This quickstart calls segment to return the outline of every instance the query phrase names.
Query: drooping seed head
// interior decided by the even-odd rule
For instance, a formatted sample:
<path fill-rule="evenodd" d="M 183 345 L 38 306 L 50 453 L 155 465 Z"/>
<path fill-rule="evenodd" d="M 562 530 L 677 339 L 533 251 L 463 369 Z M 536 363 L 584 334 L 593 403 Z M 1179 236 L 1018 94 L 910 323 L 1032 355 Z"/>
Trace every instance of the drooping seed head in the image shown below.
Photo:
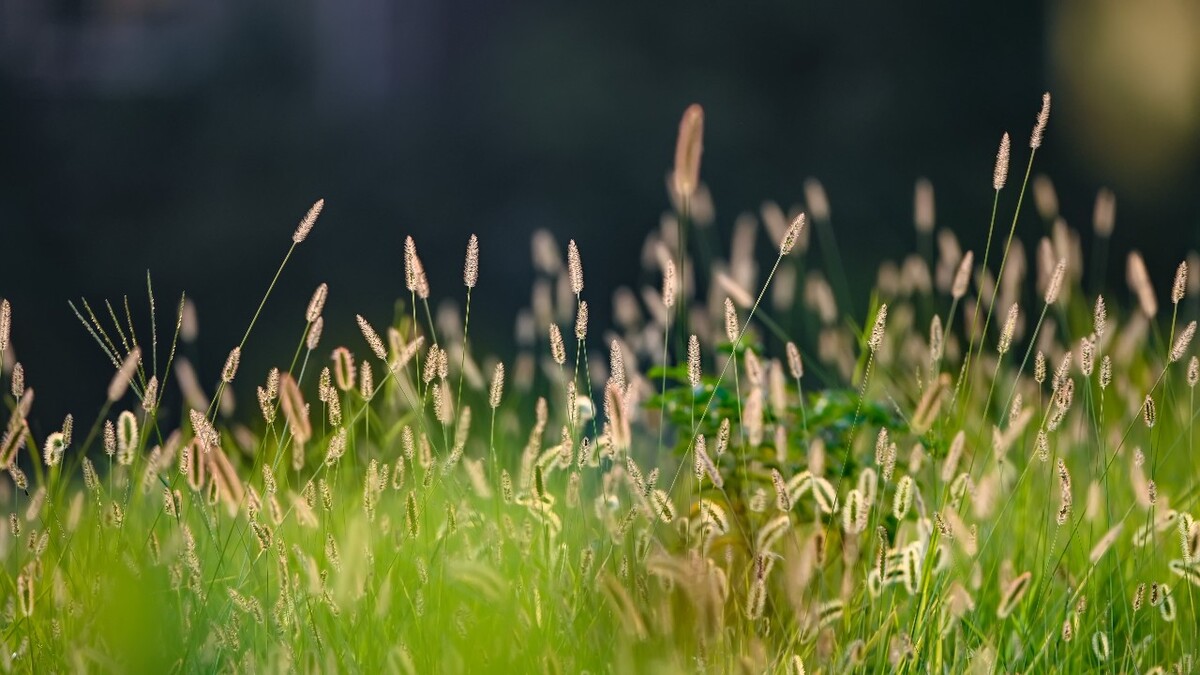
<path fill-rule="evenodd" d="M 993 178 L 993 186 L 996 191 L 1002 190 L 1006 183 L 1009 171 L 1010 153 L 1011 146 L 1009 134 L 1005 132 L 1002 137 L 996 159 Z"/>
<path fill-rule="evenodd" d="M 305 240 L 313 228 L 324 206 L 324 199 L 318 199 L 310 208 L 298 225 L 293 235 L 293 243 L 298 244 Z"/>

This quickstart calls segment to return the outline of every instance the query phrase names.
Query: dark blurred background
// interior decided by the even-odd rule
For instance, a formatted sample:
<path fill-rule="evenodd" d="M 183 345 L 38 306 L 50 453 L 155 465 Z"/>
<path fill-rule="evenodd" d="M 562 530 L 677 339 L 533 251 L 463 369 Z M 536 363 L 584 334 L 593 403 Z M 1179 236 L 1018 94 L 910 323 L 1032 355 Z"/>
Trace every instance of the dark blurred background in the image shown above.
<path fill-rule="evenodd" d="M 146 270 L 152 271 L 164 320 L 182 290 L 194 298 L 200 315 L 200 372 L 209 383 L 238 339 L 287 246 L 295 224 L 316 197 L 327 198 L 326 210 L 310 240 L 299 248 L 248 347 L 241 378 L 258 382 L 268 366 L 290 358 L 310 292 L 322 280 L 331 284 L 324 349 L 344 340 L 359 348 L 354 313 L 385 323 L 403 290 L 402 241 L 412 233 L 422 250 L 436 297 L 461 297 L 461 262 L 467 236 L 478 232 L 482 246 L 482 283 L 471 318 L 480 338 L 510 341 L 512 313 L 528 299 L 530 233 L 540 227 L 580 242 L 596 324 L 606 321 L 611 289 L 640 279 L 637 250 L 668 204 L 664 186 L 681 111 L 695 101 L 707 110 L 703 179 L 711 186 L 720 229 L 767 199 L 799 204 L 805 176 L 819 176 L 828 191 L 839 236 L 862 273 L 851 281 L 863 303 L 878 261 L 913 249 L 912 188 L 923 175 L 935 185 L 939 227 L 954 227 L 966 247 L 981 247 L 990 210 L 992 163 L 1001 132 L 1013 132 L 1015 172 L 1025 164 L 1028 135 L 1045 89 L 1054 92 L 1054 114 L 1036 169 L 1053 177 L 1065 219 L 1089 237 L 1093 198 L 1103 185 L 1118 196 L 1113 251 L 1141 248 L 1161 287 L 1200 233 L 1200 5 L 1185 2 L 827 3 L 799 2 L 485 2 L 478 0 L 0 0 L 0 294 L 14 302 L 14 347 L 38 396 L 34 416 L 52 425 L 68 410 L 90 421 L 112 369 L 70 313 L 68 298 L 112 298 L 144 304 Z M 1020 229 L 1031 245 L 1043 228 L 1028 205 Z M 1110 267 L 1110 284 L 1124 289 L 1120 264 Z"/>

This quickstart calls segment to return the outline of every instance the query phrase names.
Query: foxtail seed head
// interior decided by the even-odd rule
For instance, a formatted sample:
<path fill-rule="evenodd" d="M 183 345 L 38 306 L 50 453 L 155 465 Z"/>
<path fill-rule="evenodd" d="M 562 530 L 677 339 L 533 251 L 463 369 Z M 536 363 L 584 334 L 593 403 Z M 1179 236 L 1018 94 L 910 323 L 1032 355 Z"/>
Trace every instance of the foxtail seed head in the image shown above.
<path fill-rule="evenodd" d="M 569 241 L 568 252 L 568 274 L 572 292 L 578 297 L 584 288 L 582 263 L 576 242 L 573 239 Z"/>
<path fill-rule="evenodd" d="M 1042 145 L 1044 133 L 1048 123 L 1051 101 L 1050 94 L 1047 92 L 1043 94 L 1042 107 L 1037 117 L 1034 129 L 1031 135 L 1030 147 L 1035 150 Z"/>
<path fill-rule="evenodd" d="M 293 235 L 293 243 L 298 244 L 305 240 L 313 228 L 324 206 L 324 199 L 318 199 L 310 208 L 303 219 L 298 225 Z"/>
<path fill-rule="evenodd" d="M 703 128 L 704 116 L 702 107 L 698 104 L 692 104 L 685 111 L 680 122 L 675 153 L 673 179 L 675 191 L 682 197 L 690 197 L 696 190 L 699 184 L 699 176 L 703 146 Z"/>
<path fill-rule="evenodd" d="M 314 291 L 306 312 L 306 320 L 310 323 L 314 322 L 321 316 L 328 294 L 328 285 L 322 282 Z"/>
<path fill-rule="evenodd" d="M 1009 135 L 1006 131 L 1002 137 L 996 159 L 993 178 L 993 186 L 996 191 L 1002 190 L 1006 183 L 1009 171 L 1010 151 L 1011 144 Z"/>
<path fill-rule="evenodd" d="M 961 299 L 966 293 L 968 289 L 970 278 L 970 273 L 973 266 L 973 251 L 967 251 L 961 260 L 953 281 L 951 293 L 952 298 L 956 300 Z"/>
<path fill-rule="evenodd" d="M 472 289 L 476 286 L 478 279 L 478 272 L 479 248 L 477 236 L 473 233 L 469 238 L 464 267 L 464 283 L 467 288 Z"/>

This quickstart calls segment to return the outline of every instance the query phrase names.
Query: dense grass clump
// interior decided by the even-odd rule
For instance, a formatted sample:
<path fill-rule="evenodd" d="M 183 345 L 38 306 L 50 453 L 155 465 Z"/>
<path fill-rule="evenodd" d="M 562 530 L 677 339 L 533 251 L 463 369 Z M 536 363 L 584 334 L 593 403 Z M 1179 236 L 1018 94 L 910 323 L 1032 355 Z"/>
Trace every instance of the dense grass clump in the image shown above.
<path fill-rule="evenodd" d="M 0 351 L 7 388 L 0 495 L 11 514 L 0 535 L 4 595 L 0 666 L 25 672 L 344 671 L 357 672 L 1190 672 L 1199 632 L 1200 537 L 1194 464 L 1196 280 L 1181 263 L 1163 310 L 1140 254 L 1127 257 L 1132 307 L 1085 290 L 1081 237 L 1056 216 L 1048 182 L 1037 182 L 1047 235 L 1028 256 L 1014 233 L 1050 114 L 1047 95 L 1031 136 L 1029 160 L 1015 198 L 1009 198 L 1010 137 L 1005 133 L 997 156 L 991 224 L 982 253 L 962 252 L 955 234 L 934 227 L 933 187 L 923 180 L 916 190 L 917 253 L 883 265 L 866 311 L 850 297 L 824 193 L 816 180 L 805 183 L 806 214 L 767 202 L 760 213 L 772 254 L 762 266 L 759 218 L 739 216 L 726 254 L 700 172 L 704 112 L 695 105 L 684 114 L 669 192 L 673 208 L 643 247 L 648 285 L 613 296 L 613 328 L 590 327 L 584 258 L 574 240 L 563 250 L 546 231 L 532 242 L 537 275 L 530 308 L 517 318 L 516 358 L 497 360 L 510 346 L 477 344 L 470 338 L 471 295 L 486 295 L 486 242 L 467 243 L 464 317 L 437 308 L 414 240 L 405 242 L 406 293 L 396 317 L 358 317 L 361 343 L 323 346 L 324 285 L 297 314 L 298 342 L 256 386 L 258 416 L 233 411 L 230 388 L 251 390 L 240 367 L 242 350 L 260 350 L 249 327 L 212 388 L 202 385 L 180 347 L 195 339 L 195 311 L 183 297 L 164 331 L 149 284 L 150 325 L 136 330 L 128 306 L 72 307 L 115 370 L 101 415 L 86 428 L 68 420 L 45 439 L 31 432 L 33 393 L 7 342 L 16 310 L 0 303 Z M 1101 193 L 1089 277 L 1104 278 L 1114 200 Z M 318 223 L 319 201 L 301 222 L 275 280 Z"/>

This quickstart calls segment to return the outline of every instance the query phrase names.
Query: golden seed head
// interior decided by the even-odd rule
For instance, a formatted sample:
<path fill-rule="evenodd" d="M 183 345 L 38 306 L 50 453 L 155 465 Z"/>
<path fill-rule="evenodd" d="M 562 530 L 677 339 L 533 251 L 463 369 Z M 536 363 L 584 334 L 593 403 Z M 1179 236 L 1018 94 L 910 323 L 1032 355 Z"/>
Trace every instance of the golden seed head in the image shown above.
<path fill-rule="evenodd" d="M 1039 113 L 1031 136 L 1030 145 L 1031 149 L 1037 149 L 1042 145 L 1044 133 L 1048 122 L 1050 110 L 1051 100 L 1050 94 L 1047 92 L 1043 94 L 1042 107 Z"/>
<path fill-rule="evenodd" d="M 324 199 L 318 199 L 310 208 L 302 220 L 298 225 L 293 235 L 293 243 L 298 244 L 305 240 L 313 228 L 324 206 Z"/>
<path fill-rule="evenodd" d="M 478 269 L 479 249 L 477 236 L 473 233 L 469 238 L 464 267 L 464 283 L 467 288 L 472 289 L 476 286 L 478 279 Z"/>
<path fill-rule="evenodd" d="M 1107 310 L 1105 302 L 1102 296 L 1098 296 L 1097 299 L 1094 312 L 1094 330 L 1097 337 L 1102 337 L 1107 326 Z"/>
<path fill-rule="evenodd" d="M 1189 360 L 1187 372 L 1187 382 L 1190 387 L 1195 387 L 1198 381 L 1200 381 L 1200 358 L 1194 356 Z"/>
<path fill-rule="evenodd" d="M 703 130 L 704 116 L 702 107 L 698 104 L 691 104 L 685 111 L 680 122 L 675 153 L 673 180 L 675 192 L 682 197 L 690 197 L 696 190 L 699 184 L 699 177 L 703 144 Z"/>
<path fill-rule="evenodd" d="M 1009 171 L 1010 149 L 1011 145 L 1010 138 L 1008 133 L 1004 133 L 1000 142 L 994 169 L 993 186 L 996 191 L 1002 190 L 1006 183 Z"/>

